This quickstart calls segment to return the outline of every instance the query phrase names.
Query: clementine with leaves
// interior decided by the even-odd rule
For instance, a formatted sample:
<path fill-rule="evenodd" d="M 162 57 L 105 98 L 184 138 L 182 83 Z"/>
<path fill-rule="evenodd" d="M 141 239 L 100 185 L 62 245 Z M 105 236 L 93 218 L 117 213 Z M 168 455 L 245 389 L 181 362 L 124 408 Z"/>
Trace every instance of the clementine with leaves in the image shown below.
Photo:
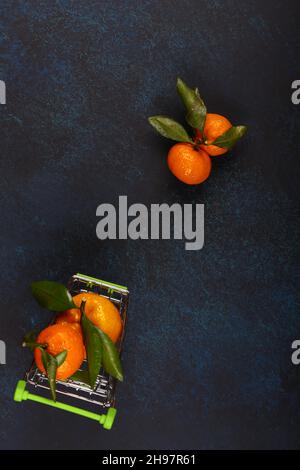
<path fill-rule="evenodd" d="M 150 117 L 149 122 L 155 129 L 158 133 L 167 138 L 180 142 L 171 148 L 168 157 L 168 165 L 171 172 L 180 180 L 187 184 L 199 184 L 206 180 L 210 174 L 211 166 L 208 155 L 212 156 L 216 156 L 224 154 L 246 133 L 246 126 L 233 126 L 227 118 L 218 114 L 208 113 L 205 105 L 199 93 L 198 89 L 191 89 L 178 77 L 177 84 L 177 90 L 184 105 L 187 111 L 186 120 L 190 127 L 193 128 L 194 135 L 193 139 L 181 124 L 168 117 L 160 115 Z"/>
<path fill-rule="evenodd" d="M 114 344 L 120 337 L 123 327 L 122 321 L 118 310 L 110 300 L 102 296 L 89 292 L 84 292 L 73 297 L 67 288 L 58 282 L 45 280 L 31 283 L 31 290 L 34 297 L 40 306 L 54 312 L 60 312 L 56 318 L 56 323 L 46 328 L 37 336 L 35 330 L 25 335 L 22 345 L 33 351 L 37 367 L 47 376 L 52 398 L 56 402 L 56 381 L 70 378 L 77 380 L 84 383 L 92 389 L 96 386 L 97 379 L 102 367 L 110 375 L 118 380 L 123 381 L 123 373 L 118 347 Z M 85 357 L 87 360 L 87 371 L 79 369 Z"/>
<path fill-rule="evenodd" d="M 56 356 L 66 350 L 66 356 L 62 364 L 57 367 L 56 374 L 57 379 L 65 380 L 74 374 L 80 367 L 83 361 L 85 353 L 82 335 L 79 331 L 76 331 L 70 324 L 54 324 L 41 331 L 36 340 L 37 343 L 46 345 L 45 350 L 48 353 L 52 356 Z M 43 361 L 41 348 L 36 347 L 34 351 L 35 362 L 40 371 L 45 374 L 46 373 Z"/>

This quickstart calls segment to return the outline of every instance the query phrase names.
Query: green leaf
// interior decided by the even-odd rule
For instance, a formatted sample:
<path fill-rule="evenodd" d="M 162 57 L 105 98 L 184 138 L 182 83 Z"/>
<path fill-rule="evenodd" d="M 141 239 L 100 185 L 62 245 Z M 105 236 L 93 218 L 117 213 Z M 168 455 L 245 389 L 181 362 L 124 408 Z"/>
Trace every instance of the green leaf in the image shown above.
<path fill-rule="evenodd" d="M 228 130 L 212 142 L 210 144 L 215 145 L 222 148 L 228 148 L 228 149 L 232 148 L 239 139 L 244 135 L 247 130 L 247 126 L 233 126 Z"/>
<path fill-rule="evenodd" d="M 157 116 L 149 117 L 149 122 L 154 129 L 160 134 L 165 137 L 179 142 L 187 142 L 192 143 L 193 141 L 181 124 L 178 123 L 172 119 L 165 116 Z"/>
<path fill-rule="evenodd" d="M 64 362 L 67 356 L 68 351 L 66 350 L 64 350 L 62 351 L 55 356 L 57 363 L 57 367 L 60 367 Z"/>
<path fill-rule="evenodd" d="M 33 282 L 31 285 L 31 290 L 34 297 L 39 304 L 41 306 L 51 311 L 55 311 L 60 312 L 72 308 L 76 308 L 71 295 L 65 286 L 59 283 L 51 281 L 41 281 L 37 282 Z"/>
<path fill-rule="evenodd" d="M 36 341 L 38 334 L 38 329 L 36 328 L 27 333 L 26 334 L 23 339 L 23 342 L 36 342 Z"/>
<path fill-rule="evenodd" d="M 23 339 L 22 344 L 23 347 L 27 347 L 33 352 L 35 351 L 33 350 L 37 347 L 38 343 L 36 343 L 36 338 L 37 340 L 38 333 L 37 329 L 34 329 L 26 334 Z"/>
<path fill-rule="evenodd" d="M 102 346 L 98 331 L 96 327 L 88 318 L 85 313 L 85 300 L 81 304 L 80 309 L 82 314 L 81 318 L 81 322 L 83 333 L 84 341 L 86 349 L 88 366 L 89 378 L 89 382 L 92 388 L 96 387 L 95 386 L 96 380 L 100 370 L 102 362 Z"/>
<path fill-rule="evenodd" d="M 187 111 L 186 118 L 187 123 L 192 127 L 197 129 L 201 132 L 203 132 L 207 110 L 205 105 L 203 101 L 200 96 L 198 89 L 194 90 L 190 88 L 179 78 L 177 80 L 177 90 L 185 106 Z"/>
<path fill-rule="evenodd" d="M 97 328 L 99 335 L 101 339 L 103 350 L 103 366 L 106 372 L 114 377 L 120 381 L 123 381 L 123 374 L 122 367 L 120 359 L 119 354 L 115 345 L 106 333 L 104 333 L 101 329 Z"/>
<path fill-rule="evenodd" d="M 69 378 L 73 379 L 72 380 L 80 382 L 90 386 L 89 374 L 88 370 L 79 370 Z"/>
<path fill-rule="evenodd" d="M 33 352 L 38 347 L 46 348 L 47 347 L 47 343 L 37 343 L 36 340 L 38 335 L 38 331 L 39 330 L 35 329 L 26 334 L 23 339 L 22 344 L 23 347 L 27 347 Z"/>
<path fill-rule="evenodd" d="M 40 347 L 41 352 L 42 356 L 42 361 L 48 378 L 49 384 L 50 389 L 53 401 L 56 401 L 56 374 L 58 365 L 57 363 L 57 359 L 46 351 L 46 350 Z"/>
<path fill-rule="evenodd" d="M 42 348 L 47 348 L 48 344 L 46 343 L 39 343 L 32 341 L 23 341 L 22 345 L 23 347 L 27 347 L 33 352 L 37 347 Z"/>

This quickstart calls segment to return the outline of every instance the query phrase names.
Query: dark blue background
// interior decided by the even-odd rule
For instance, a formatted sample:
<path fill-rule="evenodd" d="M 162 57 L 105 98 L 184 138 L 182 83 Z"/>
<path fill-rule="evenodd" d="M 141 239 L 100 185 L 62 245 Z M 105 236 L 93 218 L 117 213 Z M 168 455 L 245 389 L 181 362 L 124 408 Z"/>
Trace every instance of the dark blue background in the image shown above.
<path fill-rule="evenodd" d="M 299 77 L 299 10 L 297 1 L 190 1 L 186 0 L 140 1 L 1 1 L 1 77 L 7 83 L 7 106 L 0 106 L 1 126 L 0 178 L 1 190 L 1 338 L 7 342 L 7 366 L 1 366 L 0 447 L 5 448 L 181 449 L 186 448 L 300 448 L 299 368 L 291 364 L 291 342 L 300 335 L 299 282 L 299 108 L 291 103 L 291 82 Z M 17 380 L 22 377 L 32 357 L 19 346 L 24 333 L 50 317 L 36 306 L 27 289 L 31 281 L 47 278 L 64 282 L 77 271 L 130 286 L 131 296 L 128 327 L 123 358 L 127 378 L 117 391 L 118 418 L 112 431 L 106 432 L 88 420 L 31 403 L 15 404 L 11 398 Z M 249 125 L 249 133 L 229 155 L 215 160 L 211 177 L 202 187 L 188 187 L 176 180 L 166 167 L 166 154 L 171 144 L 155 134 L 146 121 L 150 114 L 168 114 L 183 122 L 184 112 L 174 89 L 177 75 L 200 90 L 210 111 L 226 115 L 233 123 Z M 188 252 L 181 241 L 99 241 L 96 237 L 96 207 L 103 202 L 117 203 L 119 195 L 128 195 L 129 203 L 205 203 L 205 248 L 199 252 Z"/>

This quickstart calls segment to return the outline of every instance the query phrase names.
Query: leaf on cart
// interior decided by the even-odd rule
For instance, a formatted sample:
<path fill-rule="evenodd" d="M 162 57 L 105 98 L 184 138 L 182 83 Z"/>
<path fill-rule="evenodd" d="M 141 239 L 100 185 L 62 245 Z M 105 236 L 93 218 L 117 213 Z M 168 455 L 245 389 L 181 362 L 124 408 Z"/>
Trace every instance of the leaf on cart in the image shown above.
<path fill-rule="evenodd" d="M 33 353 L 35 349 L 39 345 L 36 341 L 38 335 L 38 331 L 39 330 L 35 329 L 26 334 L 23 339 L 22 344 L 23 347 L 28 347 Z"/>
<path fill-rule="evenodd" d="M 46 308 L 51 311 L 55 311 L 58 312 L 73 308 L 76 308 L 71 295 L 67 288 L 63 285 L 59 283 L 52 281 L 39 281 L 31 283 L 31 290 L 34 297 L 40 306 Z"/>
<path fill-rule="evenodd" d="M 48 344 L 46 343 L 37 343 L 36 340 L 38 335 L 38 331 L 36 328 L 25 335 L 22 342 L 22 347 L 28 347 L 33 353 L 36 348 L 47 348 Z"/>
<path fill-rule="evenodd" d="M 49 384 L 50 389 L 53 401 L 56 401 L 56 374 L 58 366 L 57 363 L 57 359 L 46 351 L 46 350 L 40 347 L 41 352 L 42 356 L 42 361 L 48 378 Z"/>
<path fill-rule="evenodd" d="M 102 363 L 102 346 L 97 327 L 89 320 L 85 313 L 85 300 L 81 304 L 80 309 L 82 314 L 81 319 L 81 324 L 83 332 L 84 341 L 86 349 L 88 366 L 89 380 L 90 386 L 94 389 L 96 382 Z"/>
<path fill-rule="evenodd" d="M 55 358 L 57 362 L 57 367 L 60 367 L 64 362 L 67 356 L 68 351 L 66 350 L 64 350 L 62 351 L 55 356 Z"/>
<path fill-rule="evenodd" d="M 89 374 L 88 370 L 79 370 L 76 372 L 70 377 L 73 381 L 80 382 L 89 386 L 90 387 L 91 387 L 89 378 Z"/>
<path fill-rule="evenodd" d="M 121 363 L 118 351 L 115 345 L 106 333 L 104 333 L 101 329 L 97 328 L 99 335 L 101 339 L 103 351 L 103 366 L 106 372 L 114 377 L 120 381 L 123 381 L 123 372 Z"/>

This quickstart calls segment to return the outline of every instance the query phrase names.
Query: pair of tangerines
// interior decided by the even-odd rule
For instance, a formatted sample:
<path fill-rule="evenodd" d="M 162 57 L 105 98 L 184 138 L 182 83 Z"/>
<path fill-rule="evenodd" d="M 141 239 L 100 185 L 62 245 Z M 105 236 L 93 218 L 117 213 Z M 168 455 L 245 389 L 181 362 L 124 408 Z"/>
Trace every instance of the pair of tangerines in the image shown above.
<path fill-rule="evenodd" d="M 118 310 L 114 304 L 108 299 L 95 293 L 81 293 L 73 296 L 73 302 L 78 308 L 70 309 L 58 314 L 54 324 L 47 327 L 41 331 L 37 338 L 37 343 L 43 344 L 47 344 L 47 352 L 53 356 L 55 356 L 65 350 L 67 350 L 67 355 L 65 360 L 57 369 L 56 378 L 60 380 L 65 380 L 74 374 L 80 367 L 86 355 L 81 326 L 80 322 L 81 316 L 80 306 L 82 301 L 86 301 L 85 312 L 90 321 L 108 335 L 115 344 L 120 337 L 123 327 L 121 318 Z M 34 353 L 36 365 L 42 373 L 46 373 L 42 358 L 41 350 L 36 347 Z"/>
<path fill-rule="evenodd" d="M 243 136 L 246 131 L 246 126 L 233 126 L 227 118 L 219 114 L 207 113 L 206 107 L 199 94 L 198 88 L 194 90 L 190 88 L 179 78 L 177 81 L 177 90 L 187 110 L 186 121 L 193 128 L 194 136 L 192 139 L 182 126 L 174 120 L 164 116 L 154 116 L 149 118 L 150 124 L 163 136 L 180 142 L 171 147 L 167 159 L 168 166 L 171 172 L 181 181 L 189 185 L 195 185 L 203 182 L 210 176 L 212 165 L 210 156 L 216 157 L 224 154 Z"/>

